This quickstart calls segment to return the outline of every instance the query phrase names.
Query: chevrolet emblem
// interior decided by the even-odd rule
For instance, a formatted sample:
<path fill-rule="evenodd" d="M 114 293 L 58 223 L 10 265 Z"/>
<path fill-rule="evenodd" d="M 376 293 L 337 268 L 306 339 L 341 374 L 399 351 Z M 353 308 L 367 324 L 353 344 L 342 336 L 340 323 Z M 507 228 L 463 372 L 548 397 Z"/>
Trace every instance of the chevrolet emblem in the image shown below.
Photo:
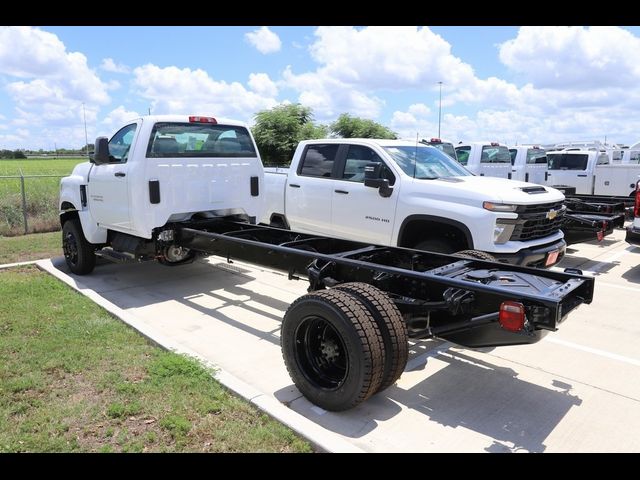
<path fill-rule="evenodd" d="M 557 217 L 558 213 L 558 210 L 551 210 L 546 213 L 546 218 L 550 220 L 552 220 Z"/>

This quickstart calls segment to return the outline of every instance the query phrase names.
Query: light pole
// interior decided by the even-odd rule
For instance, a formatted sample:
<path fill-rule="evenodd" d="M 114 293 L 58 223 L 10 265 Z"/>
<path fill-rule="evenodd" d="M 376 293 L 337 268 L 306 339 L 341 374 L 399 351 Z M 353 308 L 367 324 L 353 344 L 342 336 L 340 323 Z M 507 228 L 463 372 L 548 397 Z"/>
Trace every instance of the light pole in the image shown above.
<path fill-rule="evenodd" d="M 438 85 L 439 83 L 439 106 L 438 125 L 438 138 L 440 138 L 441 128 L 441 108 L 442 98 L 441 94 L 442 90 L 442 86 L 443 82 L 439 80 Z"/>
<path fill-rule="evenodd" d="M 89 156 L 88 153 L 88 139 L 86 122 L 86 118 L 85 107 L 84 102 L 82 103 L 83 111 L 84 124 L 85 134 L 85 153 L 87 157 Z"/>

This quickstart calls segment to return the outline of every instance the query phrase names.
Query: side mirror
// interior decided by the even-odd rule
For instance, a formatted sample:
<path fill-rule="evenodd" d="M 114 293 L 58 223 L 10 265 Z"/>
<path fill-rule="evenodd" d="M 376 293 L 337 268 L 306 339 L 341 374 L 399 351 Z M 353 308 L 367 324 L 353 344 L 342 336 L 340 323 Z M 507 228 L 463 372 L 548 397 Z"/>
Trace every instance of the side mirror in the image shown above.
<path fill-rule="evenodd" d="M 94 153 L 90 157 L 90 162 L 97 165 L 109 163 L 110 159 L 108 140 L 108 137 L 97 137 L 95 143 L 95 149 Z"/>
<path fill-rule="evenodd" d="M 389 197 L 394 190 L 389 185 L 389 180 L 381 177 L 383 165 L 381 162 L 374 162 L 366 165 L 364 169 L 365 174 L 364 185 L 367 187 L 376 188 L 379 190 L 379 194 L 383 197 Z"/>

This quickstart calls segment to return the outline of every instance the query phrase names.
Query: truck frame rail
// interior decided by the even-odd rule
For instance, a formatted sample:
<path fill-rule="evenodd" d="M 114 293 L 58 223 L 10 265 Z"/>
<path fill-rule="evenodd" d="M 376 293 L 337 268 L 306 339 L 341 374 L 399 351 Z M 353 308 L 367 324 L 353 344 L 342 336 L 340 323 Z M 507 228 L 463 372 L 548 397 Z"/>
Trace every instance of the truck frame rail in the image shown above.
<path fill-rule="evenodd" d="M 475 259 L 395 247 L 378 246 L 327 237 L 296 233 L 288 230 L 227 220 L 207 220 L 173 226 L 176 244 L 184 248 L 232 259 L 242 260 L 287 272 L 290 279 L 300 279 L 299 274 L 308 277 L 311 292 L 347 282 L 360 282 L 372 285 L 387 293 L 402 314 L 412 338 L 442 337 L 466 346 L 476 347 L 535 343 L 548 331 L 554 331 L 570 312 L 582 303 L 590 303 L 593 295 L 594 279 L 577 274 L 527 268 Z M 524 305 L 527 321 L 526 327 L 516 333 L 507 331 L 499 324 L 499 311 L 504 301 L 514 301 Z"/>

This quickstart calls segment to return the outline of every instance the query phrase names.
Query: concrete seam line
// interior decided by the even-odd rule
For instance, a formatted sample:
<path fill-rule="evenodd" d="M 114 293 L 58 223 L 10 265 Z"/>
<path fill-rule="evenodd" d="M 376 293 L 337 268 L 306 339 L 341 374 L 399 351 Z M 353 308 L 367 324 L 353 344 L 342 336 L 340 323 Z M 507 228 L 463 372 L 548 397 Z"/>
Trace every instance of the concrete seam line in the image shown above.
<path fill-rule="evenodd" d="M 76 281 L 56 268 L 49 259 L 34 262 L 38 268 L 50 274 L 85 296 L 162 348 L 196 358 L 215 370 L 214 377 L 227 388 L 254 405 L 293 430 L 321 449 L 330 452 L 344 452 L 363 453 L 363 450 L 343 439 L 334 433 L 330 432 L 260 391 L 206 359 L 198 353 L 157 332 L 132 315 L 101 296 L 95 291 Z"/>
<path fill-rule="evenodd" d="M 19 262 L 7 264 L 2 264 L 0 265 L 0 269 L 5 269 L 19 266 L 28 265 L 34 264 L 38 262 L 38 260 L 35 260 L 31 261 Z"/>

